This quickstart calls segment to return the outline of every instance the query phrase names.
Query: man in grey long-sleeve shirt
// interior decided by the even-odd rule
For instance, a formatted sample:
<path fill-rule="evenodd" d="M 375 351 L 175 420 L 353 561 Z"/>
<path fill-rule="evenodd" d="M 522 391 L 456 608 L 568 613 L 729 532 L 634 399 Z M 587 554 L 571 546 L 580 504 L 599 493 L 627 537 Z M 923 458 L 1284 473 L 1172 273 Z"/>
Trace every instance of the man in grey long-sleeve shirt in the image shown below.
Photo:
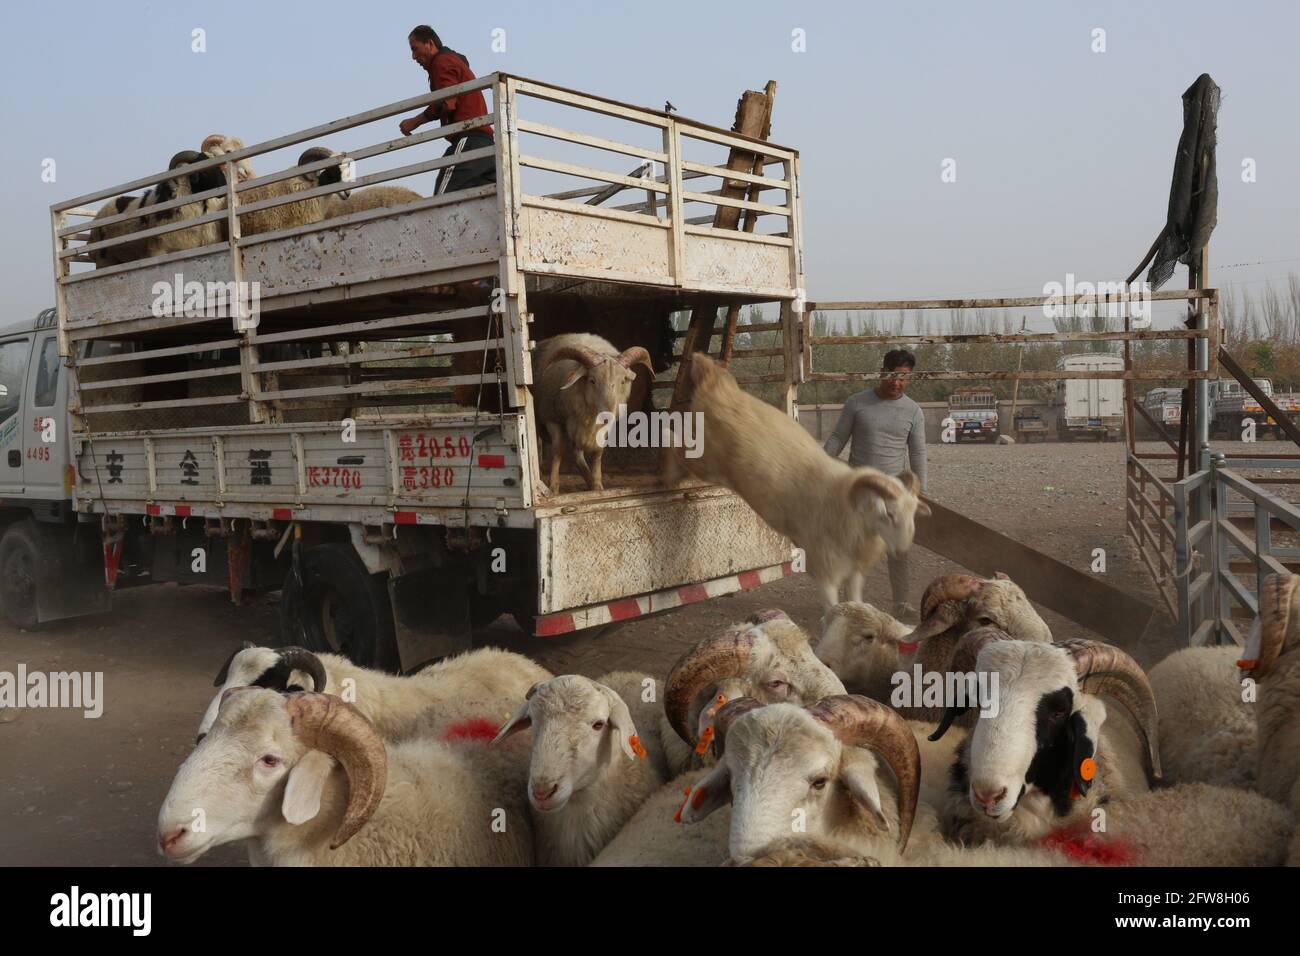
<path fill-rule="evenodd" d="M 918 476 L 923 491 L 927 490 L 927 469 L 924 415 L 919 405 L 904 394 L 916 362 L 915 355 L 904 349 L 894 349 L 886 354 L 882 367 L 883 378 L 878 386 L 858 392 L 847 399 L 835 428 L 824 447 L 829 454 L 838 456 L 846 442 L 850 442 L 849 464 L 853 466 L 871 466 L 893 477 L 910 468 Z M 916 611 L 908 602 L 909 578 L 908 556 L 906 552 L 889 558 L 888 562 L 895 617 L 902 619 L 915 619 Z"/>

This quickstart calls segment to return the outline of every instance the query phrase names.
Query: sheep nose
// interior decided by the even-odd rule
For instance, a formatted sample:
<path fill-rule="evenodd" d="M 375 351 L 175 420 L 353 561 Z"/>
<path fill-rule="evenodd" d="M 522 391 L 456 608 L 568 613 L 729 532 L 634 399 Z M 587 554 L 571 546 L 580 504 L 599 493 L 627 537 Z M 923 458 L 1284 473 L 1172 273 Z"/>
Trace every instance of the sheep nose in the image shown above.
<path fill-rule="evenodd" d="M 991 788 L 987 789 L 982 789 L 977 786 L 972 786 L 972 794 L 976 802 L 987 811 L 989 811 L 1006 796 L 1007 789 L 1004 785 L 992 793 Z"/>
<path fill-rule="evenodd" d="M 162 852 L 166 853 L 187 834 L 187 827 L 180 826 L 159 835 L 159 847 Z"/>
<path fill-rule="evenodd" d="M 559 785 L 558 782 L 548 787 L 545 783 L 533 785 L 533 797 L 538 803 L 543 803 L 553 797 L 558 790 Z"/>

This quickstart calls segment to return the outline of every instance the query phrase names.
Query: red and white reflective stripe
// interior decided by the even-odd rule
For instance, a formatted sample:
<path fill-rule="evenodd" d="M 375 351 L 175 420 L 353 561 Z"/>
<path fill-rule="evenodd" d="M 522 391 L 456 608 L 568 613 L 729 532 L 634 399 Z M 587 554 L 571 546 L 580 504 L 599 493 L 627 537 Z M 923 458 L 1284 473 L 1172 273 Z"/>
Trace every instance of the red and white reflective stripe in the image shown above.
<path fill-rule="evenodd" d="M 555 636 L 586 628 L 634 618 L 757 587 L 794 573 L 791 564 L 787 563 L 744 572 L 703 582 L 572 610 L 537 617 L 535 632 L 537 636 Z"/>

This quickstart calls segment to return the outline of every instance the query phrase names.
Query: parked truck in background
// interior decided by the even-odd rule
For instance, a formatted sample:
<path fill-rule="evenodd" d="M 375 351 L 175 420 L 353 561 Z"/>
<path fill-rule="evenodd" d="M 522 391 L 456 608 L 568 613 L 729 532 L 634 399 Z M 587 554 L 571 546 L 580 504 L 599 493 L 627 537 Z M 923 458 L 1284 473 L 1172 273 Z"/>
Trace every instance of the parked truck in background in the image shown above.
<path fill-rule="evenodd" d="M 1149 390 L 1142 400 L 1142 406 L 1154 421 L 1164 426 L 1168 434 L 1176 435 L 1179 428 L 1182 405 L 1181 397 L 1182 389 L 1167 387 L 1156 387 Z M 1139 437 L 1159 437 L 1143 417 L 1137 416 L 1134 421 Z"/>
<path fill-rule="evenodd" d="M 1074 440 L 1087 437 L 1100 441 L 1118 441 L 1123 431 L 1123 379 L 1072 379 L 1064 377 L 1057 382 L 1053 405 L 1056 411 L 1058 436 L 1063 440 Z M 1059 367 L 1062 372 L 1079 371 L 1122 371 L 1124 367 L 1122 356 L 1108 353 L 1083 353 L 1064 357 Z"/>
<path fill-rule="evenodd" d="M 949 415 L 955 427 L 955 441 L 971 440 L 996 441 L 998 434 L 998 414 L 996 394 L 987 387 L 971 386 L 956 388 L 949 397 Z"/>
<path fill-rule="evenodd" d="M 1248 419 L 1254 422 L 1256 438 L 1283 438 L 1284 434 L 1274 418 L 1266 414 L 1261 404 L 1234 379 L 1221 379 L 1211 383 L 1212 431 L 1214 436 L 1234 440 L 1241 440 Z M 1253 379 L 1254 384 L 1277 405 L 1280 410 L 1294 416 L 1300 409 L 1300 397 L 1294 393 L 1274 393 L 1272 382 L 1268 379 Z"/>

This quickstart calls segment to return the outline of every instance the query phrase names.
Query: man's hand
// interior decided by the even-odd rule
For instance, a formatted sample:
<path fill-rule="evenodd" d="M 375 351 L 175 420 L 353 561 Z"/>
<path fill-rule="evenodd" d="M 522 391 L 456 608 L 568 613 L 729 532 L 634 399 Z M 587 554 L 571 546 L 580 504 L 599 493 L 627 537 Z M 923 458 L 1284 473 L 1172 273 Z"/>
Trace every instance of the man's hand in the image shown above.
<path fill-rule="evenodd" d="M 423 123 L 423 116 L 414 116 L 401 121 L 400 126 L 401 133 L 405 136 L 409 136 Z"/>

